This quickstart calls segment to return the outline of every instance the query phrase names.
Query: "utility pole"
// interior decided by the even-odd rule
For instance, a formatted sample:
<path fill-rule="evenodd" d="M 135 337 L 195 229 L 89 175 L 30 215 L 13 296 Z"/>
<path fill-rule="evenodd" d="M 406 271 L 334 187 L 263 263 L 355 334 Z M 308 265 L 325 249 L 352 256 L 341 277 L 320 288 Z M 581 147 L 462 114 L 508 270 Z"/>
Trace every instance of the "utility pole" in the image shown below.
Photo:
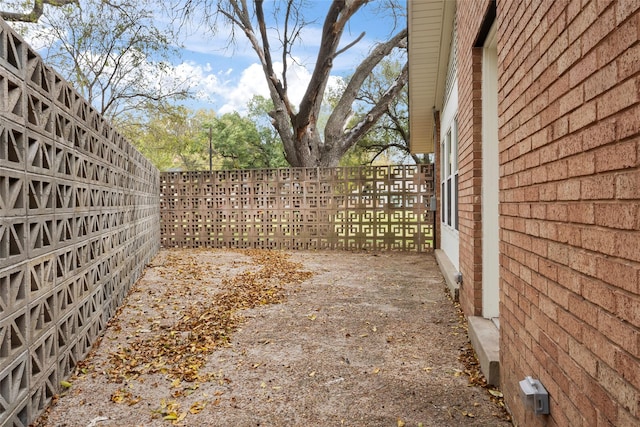
<path fill-rule="evenodd" d="M 212 127 L 213 126 L 209 125 L 209 170 L 211 174 L 212 172 L 212 156 L 213 152 L 212 145 Z"/>

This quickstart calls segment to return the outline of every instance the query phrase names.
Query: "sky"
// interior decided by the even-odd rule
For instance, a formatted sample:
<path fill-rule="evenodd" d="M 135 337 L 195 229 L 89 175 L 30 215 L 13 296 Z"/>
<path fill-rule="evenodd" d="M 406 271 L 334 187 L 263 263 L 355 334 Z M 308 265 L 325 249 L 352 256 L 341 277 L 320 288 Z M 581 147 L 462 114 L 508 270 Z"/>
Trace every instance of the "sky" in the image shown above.
<path fill-rule="evenodd" d="M 235 47 L 229 47 L 228 37 L 229 29 L 221 28 L 216 35 L 207 34 L 194 26 L 187 34 L 183 32 L 181 39 L 175 41 L 181 44 L 179 56 L 172 57 L 170 74 L 176 79 L 189 82 L 195 99 L 187 101 L 186 105 L 194 109 L 200 108 L 214 110 L 218 115 L 236 111 L 245 112 L 247 103 L 256 94 L 268 97 L 268 90 L 264 75 L 257 56 L 248 43 L 244 34 L 239 34 Z M 364 31 L 366 36 L 357 44 L 338 57 L 334 63 L 331 82 L 351 74 L 357 65 L 377 42 L 385 40 L 402 28 L 395 26 L 392 16 L 378 12 L 382 2 L 375 0 L 358 11 L 352 18 L 342 37 L 342 47 L 354 40 Z M 291 101 L 297 104 L 304 93 L 312 72 L 320 42 L 323 20 L 330 5 L 330 0 L 310 0 L 305 10 L 304 19 L 311 22 L 302 32 L 301 43 L 297 43 L 292 54 L 297 62 L 289 64 L 288 75 Z M 159 10 L 157 14 L 159 26 L 168 19 Z M 282 70 L 281 53 L 273 57 L 281 61 L 274 65 Z M 275 31 L 276 25 L 272 24 L 271 32 Z M 28 33 L 24 38 L 31 43 Z M 398 24 L 404 26 L 404 21 Z"/>

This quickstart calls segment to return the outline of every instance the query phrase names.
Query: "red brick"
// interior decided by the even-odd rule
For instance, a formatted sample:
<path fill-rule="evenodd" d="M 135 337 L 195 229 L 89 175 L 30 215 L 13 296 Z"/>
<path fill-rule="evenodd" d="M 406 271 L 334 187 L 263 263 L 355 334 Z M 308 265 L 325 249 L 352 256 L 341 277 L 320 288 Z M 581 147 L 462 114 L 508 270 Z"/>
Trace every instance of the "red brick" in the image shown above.
<path fill-rule="evenodd" d="M 555 203 L 547 206 L 547 219 L 553 221 L 567 221 L 568 213 L 567 204 Z"/>
<path fill-rule="evenodd" d="M 583 344 L 602 362 L 609 364 L 613 366 L 615 363 L 615 351 L 620 348 L 615 345 L 606 332 L 593 328 L 584 328 L 584 337 Z M 595 320 L 599 318 L 599 313 L 603 311 L 599 309 L 595 316 Z M 600 327 L 600 325 L 596 325 L 596 327 Z"/>
<path fill-rule="evenodd" d="M 563 286 L 572 291 L 574 297 L 577 295 L 581 295 L 582 291 L 583 278 L 578 274 L 574 271 L 567 267 L 557 267 L 558 277 L 557 281 L 563 285 Z M 582 299 L 581 296 L 577 298 Z"/>
<path fill-rule="evenodd" d="M 597 367 L 598 363 L 597 359 L 592 352 L 579 342 L 569 338 L 569 351 L 568 353 L 575 362 L 587 373 L 592 376 L 597 375 Z"/>
<path fill-rule="evenodd" d="M 597 71 L 598 69 L 597 55 L 596 52 L 592 52 L 582 58 L 575 66 L 570 69 L 569 74 L 569 84 L 572 89 L 574 87 Z"/>
<path fill-rule="evenodd" d="M 559 98 L 559 115 L 563 115 L 568 112 L 573 110 L 579 106 L 584 102 L 584 90 L 583 86 L 577 86 L 565 95 Z"/>
<path fill-rule="evenodd" d="M 596 171 L 600 172 L 621 169 L 632 167 L 638 165 L 637 156 L 637 145 L 635 141 L 631 141 L 624 143 L 619 143 L 602 148 L 596 151 L 595 155 L 596 161 Z"/>
<path fill-rule="evenodd" d="M 619 292 L 615 292 L 615 300 L 617 308 L 617 315 L 622 319 L 637 327 L 640 327 L 640 295 Z"/>
<path fill-rule="evenodd" d="M 568 219 L 570 222 L 586 224 L 593 224 L 595 221 L 594 205 L 590 203 L 586 203 L 572 203 L 568 205 Z"/>
<path fill-rule="evenodd" d="M 616 255 L 615 243 L 615 236 L 609 231 L 592 227 L 583 229 L 581 235 L 583 248 L 614 256 Z"/>
<path fill-rule="evenodd" d="M 614 190 L 614 176 L 610 174 L 606 175 L 594 175 L 590 177 L 586 177 L 581 180 L 581 198 L 587 200 L 603 200 L 612 199 L 614 196 L 614 192 L 618 190 L 618 186 L 617 182 Z"/>
<path fill-rule="evenodd" d="M 583 144 L 583 149 L 586 150 L 611 143 L 616 140 L 616 121 L 615 118 L 597 122 L 593 125 L 581 132 Z"/>
<path fill-rule="evenodd" d="M 549 140 L 552 141 L 556 140 L 561 137 L 567 134 L 569 129 L 569 124 L 568 117 L 562 116 L 551 124 L 551 129 L 550 136 Z"/>
<path fill-rule="evenodd" d="M 570 293 L 567 289 L 553 281 L 548 281 L 548 295 L 551 299 L 553 301 L 560 307 L 567 309 L 568 307 L 568 302 Z"/>
<path fill-rule="evenodd" d="M 561 223 L 556 225 L 557 233 L 557 241 L 562 243 L 566 243 L 572 246 L 580 247 L 582 246 L 581 235 L 581 226 L 572 224 L 565 223 Z"/>
<path fill-rule="evenodd" d="M 638 357 L 634 357 L 627 353 L 621 350 L 617 350 L 615 357 L 615 366 L 618 372 L 620 372 L 625 380 L 630 382 L 635 387 L 640 390 L 640 361 Z"/>
<path fill-rule="evenodd" d="M 639 215 L 638 204 L 632 202 L 626 203 L 616 202 L 614 203 L 599 203 L 595 205 L 595 224 L 600 226 L 621 229 L 633 229 L 637 227 L 637 219 Z"/>
<path fill-rule="evenodd" d="M 553 201 L 557 200 L 557 183 L 549 183 L 541 184 L 539 190 L 540 201 Z M 535 216 L 541 218 L 545 218 L 546 209 L 542 204 L 537 212 L 543 216 Z M 544 176 L 546 176 L 546 168 L 538 168 L 539 171 L 544 172 Z M 545 208 L 543 213 L 542 208 Z M 539 181 L 543 183 L 543 180 Z M 534 180 L 535 183 L 535 177 Z"/>
<path fill-rule="evenodd" d="M 582 250 L 578 250 L 575 248 L 570 248 L 569 253 L 569 259 L 568 266 L 575 270 L 581 273 L 591 276 L 595 276 L 596 272 L 596 268 L 594 263 L 594 259 L 593 255 L 589 253 Z"/>
<path fill-rule="evenodd" d="M 580 12 L 576 19 L 572 21 L 568 27 L 569 37 L 570 44 L 571 43 L 578 38 L 584 39 L 584 32 L 591 27 L 598 17 L 595 2 L 589 2 L 585 7 L 584 3 Z"/>
<path fill-rule="evenodd" d="M 637 44 L 625 51 L 617 60 L 618 80 L 621 81 L 640 72 L 640 44 Z"/>
<path fill-rule="evenodd" d="M 638 393 L 630 384 L 622 379 L 621 374 L 613 370 L 612 368 L 605 364 L 601 364 L 599 367 L 598 378 L 600 383 L 604 389 L 608 391 L 615 401 L 624 408 L 636 414 L 638 410 Z"/>
<path fill-rule="evenodd" d="M 638 40 L 638 24 L 636 19 L 632 19 L 627 21 L 610 34 L 603 43 L 599 44 L 597 48 L 599 66 L 602 67 L 618 57 Z M 617 4 L 622 3 L 619 0 Z"/>
<path fill-rule="evenodd" d="M 551 260 L 563 265 L 568 265 L 569 261 L 569 254 L 568 249 L 565 245 L 553 242 L 549 242 L 548 249 L 548 258 Z"/>
<path fill-rule="evenodd" d="M 595 279 L 582 279 L 582 295 L 594 304 L 603 308 L 609 312 L 612 313 L 616 312 L 616 305 L 615 294 L 611 286 Z"/>
<path fill-rule="evenodd" d="M 578 176 L 591 175 L 595 172 L 595 168 L 596 160 L 593 152 L 585 152 L 578 155 L 570 157 L 568 160 L 568 173 L 570 177 Z"/>
<path fill-rule="evenodd" d="M 599 310 L 598 315 L 598 328 L 601 333 L 614 343 L 632 354 L 638 354 L 638 331 L 626 323 L 617 318 L 617 317 L 602 310 Z M 606 357 L 611 360 L 613 354 Z M 608 364 L 613 364 L 609 359 Z"/>
<path fill-rule="evenodd" d="M 580 200 L 580 180 L 565 180 L 557 184 L 557 194 L 558 200 Z"/>
<path fill-rule="evenodd" d="M 587 325 L 590 325 L 594 327 L 597 325 L 597 307 L 593 304 L 579 296 L 571 295 L 569 297 L 569 312 L 575 315 L 579 319 Z M 585 327 L 585 332 L 588 331 Z"/>
<path fill-rule="evenodd" d="M 618 77 L 617 62 L 612 62 L 606 66 L 601 68 L 588 79 L 584 84 L 584 90 L 585 100 L 590 100 L 618 84 Z"/>
<path fill-rule="evenodd" d="M 547 239 L 554 240 L 558 240 L 558 232 L 556 223 L 546 222 L 540 222 L 540 237 Z"/>
<path fill-rule="evenodd" d="M 569 128 L 570 132 L 574 132 L 595 122 L 597 114 L 596 109 L 596 104 L 593 102 L 587 103 L 572 112 L 569 116 Z"/>
<path fill-rule="evenodd" d="M 598 119 L 602 119 L 611 115 L 638 102 L 640 97 L 636 79 L 630 79 L 625 82 L 616 86 L 597 99 L 597 111 Z"/>
<path fill-rule="evenodd" d="M 620 140 L 624 139 L 631 136 L 638 135 L 640 132 L 640 120 L 637 118 L 640 117 L 640 102 L 639 104 L 627 110 L 616 116 L 618 118 L 616 132 L 616 138 Z"/>
<path fill-rule="evenodd" d="M 627 19 L 633 14 L 637 15 L 640 8 L 640 1 L 636 0 L 625 0 L 617 2 L 616 13 L 616 22 L 618 25 L 623 22 Z"/>
<path fill-rule="evenodd" d="M 583 152 L 583 139 L 582 134 L 572 134 L 564 138 L 559 142 L 558 153 L 558 157 L 561 158 L 577 154 Z"/>
<path fill-rule="evenodd" d="M 580 342 L 583 338 L 582 332 L 583 330 L 583 323 L 581 322 L 574 316 L 568 312 L 561 309 L 558 313 L 558 322 L 561 327 L 566 330 L 569 335 Z"/>
<path fill-rule="evenodd" d="M 592 404 L 605 419 L 610 422 L 612 426 L 617 424 L 617 406 L 610 396 L 602 387 L 596 379 L 589 375 L 585 374 L 582 381 L 584 390 L 588 393 L 588 397 Z M 599 419 L 594 425 L 603 425 Z"/>
<path fill-rule="evenodd" d="M 560 180 L 564 179 L 568 177 L 568 162 L 565 160 L 560 160 L 547 165 L 547 173 L 548 179 L 553 181 Z"/>
<path fill-rule="evenodd" d="M 629 260 L 640 261 L 640 251 L 637 249 L 640 248 L 640 233 L 632 231 L 620 231 L 615 233 L 616 253 L 618 257 Z"/>
<path fill-rule="evenodd" d="M 615 188 L 616 198 L 621 199 L 640 199 L 640 170 L 635 170 L 624 173 L 617 174 L 615 178 Z"/>
<path fill-rule="evenodd" d="M 589 52 L 594 47 L 612 31 L 615 29 L 616 24 L 615 22 L 614 9 L 612 8 L 602 13 L 586 30 L 582 38 L 581 37 L 583 53 Z"/>
<path fill-rule="evenodd" d="M 640 292 L 640 289 L 638 285 L 638 276 L 640 272 L 640 266 L 631 264 L 622 260 L 618 260 L 607 257 L 596 257 L 596 277 L 618 288 L 626 290 L 636 294 Z"/>

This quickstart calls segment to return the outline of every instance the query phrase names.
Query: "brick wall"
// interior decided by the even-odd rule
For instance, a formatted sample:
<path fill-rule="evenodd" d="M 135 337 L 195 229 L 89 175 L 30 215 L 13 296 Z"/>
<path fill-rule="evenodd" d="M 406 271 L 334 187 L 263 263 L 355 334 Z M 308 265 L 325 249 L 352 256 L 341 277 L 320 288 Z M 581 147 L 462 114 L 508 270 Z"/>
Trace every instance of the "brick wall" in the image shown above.
<path fill-rule="evenodd" d="M 70 376 L 76 363 L 85 357 L 130 288 L 159 247 L 159 172 L 126 141 L 16 34 L 0 19 L 0 426 L 28 426 L 61 390 L 60 381 Z"/>
<path fill-rule="evenodd" d="M 497 1 L 499 71 L 501 278 L 501 364 L 504 394 L 519 425 L 605 425 L 628 426 L 640 424 L 640 165 L 640 3 L 629 0 L 550 0 L 527 2 Z M 523 408 L 518 393 L 518 381 L 528 374 L 541 379 L 551 395 L 551 416 L 539 418 Z M 465 135 L 472 132 L 466 118 Z M 466 167 L 467 175 L 473 179 L 472 168 Z M 462 198 L 476 193 L 468 191 Z"/>
<path fill-rule="evenodd" d="M 482 294 L 481 290 L 482 270 L 482 232 L 481 211 L 482 161 L 481 150 L 482 116 L 481 79 L 482 53 L 481 48 L 474 47 L 482 23 L 490 5 L 490 1 L 459 1 L 457 5 L 458 51 L 458 122 L 459 152 L 459 246 L 460 268 L 464 281 L 460 291 L 460 303 L 467 316 L 482 314 Z"/>

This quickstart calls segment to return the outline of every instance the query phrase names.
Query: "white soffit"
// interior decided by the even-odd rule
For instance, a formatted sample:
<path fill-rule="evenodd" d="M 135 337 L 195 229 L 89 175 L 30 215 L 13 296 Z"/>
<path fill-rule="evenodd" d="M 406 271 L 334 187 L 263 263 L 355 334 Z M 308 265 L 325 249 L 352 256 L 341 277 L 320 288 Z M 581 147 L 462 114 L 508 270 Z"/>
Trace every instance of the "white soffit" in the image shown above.
<path fill-rule="evenodd" d="M 433 110 L 441 110 L 449 56 L 455 11 L 455 0 L 407 0 L 408 18 L 409 99 L 410 145 L 411 152 L 417 154 L 430 153 L 434 151 L 433 128 Z"/>

